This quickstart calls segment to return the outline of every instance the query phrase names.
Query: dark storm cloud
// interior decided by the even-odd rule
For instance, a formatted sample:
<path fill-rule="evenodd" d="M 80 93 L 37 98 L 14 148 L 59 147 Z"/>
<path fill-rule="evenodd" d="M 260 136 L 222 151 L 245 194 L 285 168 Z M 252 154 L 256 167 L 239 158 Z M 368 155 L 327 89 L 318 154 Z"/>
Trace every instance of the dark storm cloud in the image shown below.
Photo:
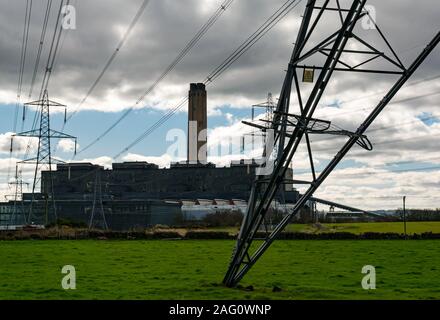
<path fill-rule="evenodd" d="M 218 0 L 203 1 L 189 0 L 151 0 L 139 22 L 113 64 L 93 94 L 91 101 L 105 100 L 111 89 L 115 91 L 121 103 L 128 107 L 161 73 L 201 26 L 222 2 Z M 77 11 L 77 29 L 65 32 L 65 37 L 50 87 L 55 96 L 72 104 L 76 104 L 86 92 L 115 48 L 120 38 L 140 6 L 141 1 L 104 0 L 84 1 L 71 1 Z M 244 56 L 211 88 L 210 97 L 218 96 L 233 104 L 236 95 L 259 101 L 269 91 L 278 94 L 286 66 L 295 37 L 300 16 L 305 3 L 301 3 L 284 21 L 266 36 Z M 172 85 L 185 86 L 192 81 L 200 81 L 282 4 L 284 0 L 271 1 L 257 0 L 236 0 L 209 32 L 162 84 L 162 88 Z M 424 44 L 438 29 L 438 3 L 433 0 L 418 2 L 406 1 L 369 1 L 377 9 L 377 20 L 386 34 L 392 39 L 393 46 L 404 53 L 404 60 L 410 61 L 422 48 L 413 46 Z M 3 91 L 15 95 L 25 1 L 8 1 L 2 0 L 0 18 L 2 31 L 0 38 L 0 67 L 1 73 L 0 84 Z M 45 1 L 34 1 L 23 90 L 27 93 L 41 29 Z M 342 88 L 349 90 L 359 86 L 354 79 L 355 75 L 344 75 L 332 91 L 336 93 Z M 420 74 L 431 74 L 440 67 L 440 55 L 434 54 L 422 67 Z M 55 12 L 59 1 L 54 1 L 52 16 L 45 43 L 51 38 Z M 365 84 L 365 91 L 377 85 L 376 81 Z M 47 45 L 41 59 L 43 64 L 47 56 Z M 89 109 L 95 106 L 85 104 Z"/>

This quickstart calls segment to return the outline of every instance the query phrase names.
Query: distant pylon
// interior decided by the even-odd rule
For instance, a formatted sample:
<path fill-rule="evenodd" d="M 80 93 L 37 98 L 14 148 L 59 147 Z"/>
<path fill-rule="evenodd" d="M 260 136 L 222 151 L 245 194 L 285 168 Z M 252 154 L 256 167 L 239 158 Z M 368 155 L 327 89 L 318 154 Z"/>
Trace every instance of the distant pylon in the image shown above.
<path fill-rule="evenodd" d="M 9 224 L 17 224 L 19 213 L 22 217 L 22 222 L 26 224 L 26 218 L 24 214 L 23 191 L 23 185 L 29 185 L 29 183 L 23 181 L 22 176 L 22 172 L 19 168 L 17 162 L 15 174 L 15 178 L 13 182 L 9 182 L 10 187 L 11 186 L 15 186 L 14 202 L 13 211 L 11 215 L 10 216 Z"/>
<path fill-rule="evenodd" d="M 33 137 L 38 138 L 38 147 L 37 156 L 33 158 L 23 160 L 22 163 L 30 163 L 35 164 L 35 169 L 32 190 L 32 199 L 29 206 L 28 223 L 32 223 L 33 205 L 35 198 L 35 193 L 37 185 L 39 181 L 38 174 L 39 171 L 46 170 L 49 172 L 49 179 L 50 186 L 45 185 L 41 185 L 40 191 L 45 197 L 47 203 L 50 199 L 53 204 L 53 212 L 56 221 L 57 217 L 54 195 L 52 171 L 52 163 L 63 163 L 63 161 L 52 158 L 51 151 L 51 139 L 73 139 L 75 142 L 75 154 L 77 141 L 76 137 L 57 131 L 50 129 L 50 107 L 61 107 L 65 109 L 65 113 L 64 121 L 66 121 L 66 106 L 56 102 L 49 100 L 47 90 L 45 90 L 41 100 L 26 103 L 25 106 L 38 106 L 40 114 L 40 125 L 38 129 L 24 132 L 13 135 L 13 136 L 28 137 Z M 47 207 L 46 205 L 46 217 L 48 216 Z"/>
<path fill-rule="evenodd" d="M 99 205 L 99 209 L 101 213 L 102 221 L 105 230 L 108 230 L 108 226 L 106 220 L 105 214 L 102 197 L 102 192 L 101 173 L 99 169 L 96 172 L 94 186 L 94 195 L 92 208 L 91 217 L 90 215 L 89 229 L 93 228 L 94 222 L 95 213 L 96 205 L 97 198 L 98 196 Z"/>
<path fill-rule="evenodd" d="M 252 106 L 252 113 L 251 120 L 253 121 L 255 117 L 255 108 L 265 108 L 266 110 L 264 119 L 267 121 L 271 121 L 273 116 L 273 112 L 275 108 L 275 106 L 273 102 L 273 97 L 271 92 L 270 91 L 267 95 L 267 100 L 264 102 L 259 104 L 253 105 Z"/>
<path fill-rule="evenodd" d="M 272 93 L 270 91 L 267 95 L 267 99 L 265 102 L 257 104 L 251 106 L 251 121 L 255 121 L 255 108 L 265 108 L 265 114 L 263 120 L 266 124 L 267 128 L 269 128 L 271 124 L 273 117 L 273 112 L 275 108 L 273 101 Z M 240 148 L 240 152 L 244 154 L 245 144 L 245 136 L 251 136 L 251 149 L 254 150 L 255 146 L 255 136 L 262 136 L 263 140 L 263 145 L 266 144 L 266 134 L 256 134 L 254 130 L 253 132 L 244 134 L 242 137 L 242 142 Z"/>

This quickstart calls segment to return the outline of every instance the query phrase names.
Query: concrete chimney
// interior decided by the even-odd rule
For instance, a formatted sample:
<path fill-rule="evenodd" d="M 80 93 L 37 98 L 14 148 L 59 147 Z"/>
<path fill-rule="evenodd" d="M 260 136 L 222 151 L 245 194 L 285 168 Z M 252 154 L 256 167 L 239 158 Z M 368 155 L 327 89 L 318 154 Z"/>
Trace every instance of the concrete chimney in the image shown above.
<path fill-rule="evenodd" d="M 191 83 L 190 86 L 188 108 L 188 139 L 187 150 L 188 162 L 197 163 L 207 163 L 207 145 L 206 147 L 207 139 L 207 92 L 203 83 Z"/>

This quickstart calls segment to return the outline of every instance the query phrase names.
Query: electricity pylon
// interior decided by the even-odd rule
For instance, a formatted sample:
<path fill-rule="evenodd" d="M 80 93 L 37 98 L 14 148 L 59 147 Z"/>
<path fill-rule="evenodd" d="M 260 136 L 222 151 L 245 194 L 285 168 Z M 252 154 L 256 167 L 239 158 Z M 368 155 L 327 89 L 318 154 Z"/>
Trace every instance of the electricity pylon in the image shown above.
<path fill-rule="evenodd" d="M 373 146 L 365 135 L 366 131 L 395 95 L 440 41 L 440 32 L 436 35 L 409 67 L 405 67 L 372 16 L 365 8 L 366 0 L 357 0 L 347 1 L 350 7 L 342 7 L 339 0 L 329 1 L 308 0 L 289 64 L 271 126 L 275 136 L 275 145 L 270 147 L 276 156 L 271 174 L 257 176 L 253 184 L 246 214 L 243 221 L 227 272 L 222 282 L 227 286 L 235 286 L 265 252 L 290 221 L 312 197 L 315 192 L 355 144 L 367 150 L 372 150 Z M 381 75 L 398 76 L 396 82 L 355 131 L 344 130 L 334 126 L 331 121 L 314 118 L 313 115 L 331 80 L 334 72 L 356 72 L 360 75 L 373 74 L 377 77 Z M 261 225 L 266 223 L 265 219 L 275 195 L 285 183 L 301 184 L 308 186 L 290 211 L 273 230 L 267 231 L 261 245 L 253 244 Z M 315 170 L 310 137 L 313 134 L 325 134 L 345 136 L 347 140 L 319 174 Z M 285 174 L 300 146 L 304 146 L 310 161 L 311 181 L 297 180 L 286 181 Z M 385 50 L 380 50 L 371 41 L 373 31 Z M 289 108 L 294 99 L 299 110 L 298 114 L 289 113 Z M 360 28 L 359 23 L 362 19 L 366 19 L 371 28 Z M 359 36 L 363 29 L 368 33 L 369 42 Z M 266 126 L 249 124 L 262 130 L 267 130 Z M 298 78 L 298 71 L 302 71 L 302 86 Z M 332 30 L 333 22 L 337 22 L 337 26 Z M 324 18 L 334 19 L 328 22 Z M 313 87 L 303 88 L 307 85 Z"/>
<path fill-rule="evenodd" d="M 51 199 L 53 206 L 53 212 L 55 220 L 57 219 L 56 207 L 55 203 L 53 185 L 52 164 L 57 163 L 64 163 L 63 161 L 53 158 L 51 154 L 51 139 L 72 139 L 75 143 L 75 154 L 76 152 L 77 138 L 73 136 L 54 130 L 50 128 L 50 107 L 60 107 L 65 109 L 65 121 L 66 119 L 66 106 L 62 104 L 49 100 L 47 90 L 45 90 L 41 100 L 26 103 L 25 106 L 36 106 L 40 109 L 36 111 L 40 113 L 39 124 L 39 128 L 37 129 L 24 132 L 13 135 L 13 137 L 31 137 L 38 138 L 38 148 L 36 157 L 24 160 L 20 163 L 26 163 L 35 164 L 34 178 L 32 188 L 32 199 L 29 206 L 28 223 L 32 223 L 33 209 L 33 204 L 35 200 L 35 192 L 39 181 L 38 172 L 45 170 L 49 172 L 49 186 L 41 184 L 40 191 L 45 198 L 46 203 Z M 46 217 L 48 217 L 48 208 L 46 204 Z M 11 142 L 11 150 L 12 148 L 12 140 Z"/>
<path fill-rule="evenodd" d="M 255 119 L 255 110 L 258 108 L 265 108 L 264 120 L 266 123 L 270 123 L 272 119 L 275 106 L 273 102 L 272 93 L 269 92 L 267 95 L 267 99 L 265 102 L 253 105 L 252 104 L 251 111 L 251 120 L 254 121 Z M 251 150 L 254 150 L 255 146 L 255 136 L 261 136 L 263 145 L 266 143 L 266 134 L 254 131 L 250 132 L 251 133 L 246 133 L 241 137 L 242 139 L 240 151 L 244 154 L 245 148 L 245 138 L 249 135 L 251 138 Z"/>
<path fill-rule="evenodd" d="M 97 197 L 98 198 L 99 204 L 99 210 L 101 214 L 102 222 L 102 224 L 105 230 L 108 230 L 108 227 L 105 215 L 102 196 L 102 188 L 101 175 L 101 171 L 98 169 L 96 172 L 94 186 L 94 194 L 93 199 L 92 210 L 89 223 L 89 229 L 91 229 L 94 225 L 95 221 L 94 221 L 96 206 Z"/>
<path fill-rule="evenodd" d="M 15 186 L 14 202 L 13 211 L 10 217 L 10 224 L 17 224 L 18 219 L 16 217 L 21 216 L 24 223 L 26 223 L 26 219 L 25 215 L 23 199 L 23 185 L 28 186 L 30 184 L 23 180 L 22 176 L 22 172 L 17 163 L 16 165 L 15 178 L 13 182 L 9 182 L 9 186 Z"/>
<path fill-rule="evenodd" d="M 258 104 L 252 106 L 252 113 L 251 120 L 254 121 L 255 115 L 255 109 L 258 108 L 264 108 L 265 110 L 265 117 L 264 119 L 268 122 L 270 122 L 271 121 L 273 116 L 273 112 L 275 108 L 275 105 L 273 101 L 272 93 L 269 92 L 267 95 L 267 99 L 265 102 Z"/>

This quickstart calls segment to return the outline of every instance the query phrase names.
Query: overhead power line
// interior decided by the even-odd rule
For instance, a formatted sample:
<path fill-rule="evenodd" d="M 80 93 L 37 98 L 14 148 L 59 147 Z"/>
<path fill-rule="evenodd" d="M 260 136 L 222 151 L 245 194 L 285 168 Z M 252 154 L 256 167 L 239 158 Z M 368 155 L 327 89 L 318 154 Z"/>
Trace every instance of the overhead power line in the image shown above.
<path fill-rule="evenodd" d="M 204 82 L 205 85 L 213 82 L 236 61 L 253 46 L 259 40 L 286 16 L 291 11 L 303 0 L 288 0 L 278 9 L 252 34 L 231 54 L 217 67 L 209 73 Z M 177 111 L 183 107 L 188 98 L 184 97 L 182 101 L 164 115 L 130 144 L 115 155 L 115 159 L 120 157 L 124 153 L 136 145 L 143 140 L 172 117 Z"/>
<path fill-rule="evenodd" d="M 36 59 L 32 76 L 30 88 L 28 96 L 29 100 L 32 96 L 33 90 L 40 62 L 43 47 L 45 39 L 46 32 L 49 18 L 52 4 L 52 0 L 48 0 L 46 6 L 46 8 L 43 21 L 42 31 L 41 32 L 40 39 L 37 51 Z"/>
<path fill-rule="evenodd" d="M 177 65 L 189 52 L 209 30 L 226 10 L 230 7 L 234 0 L 228 0 L 223 2 L 219 8 L 213 13 L 208 20 L 199 30 L 196 34 L 187 44 L 170 64 L 156 80 L 147 89 L 136 101 L 133 106 L 128 109 L 111 125 L 102 133 L 95 139 L 85 147 L 78 151 L 77 155 L 78 154 L 88 149 L 94 145 L 104 137 L 111 131 L 121 122 L 144 100 L 146 96 L 150 94 L 159 84 Z M 67 119 L 69 119 L 75 114 L 73 114 Z"/>
<path fill-rule="evenodd" d="M 23 32 L 21 48 L 20 62 L 19 69 L 19 74 L 17 90 L 17 105 L 15 115 L 14 117 L 13 132 L 16 132 L 17 121 L 18 119 L 18 115 L 23 83 L 23 78 L 26 61 L 27 49 L 29 34 L 30 21 L 31 17 L 32 9 L 32 0 L 27 0 L 26 3 L 25 18 Z"/>
<path fill-rule="evenodd" d="M 47 90 L 56 58 L 60 42 L 61 35 L 63 31 L 63 27 L 60 25 L 61 21 L 62 9 L 64 4 L 64 0 L 61 0 L 56 22 L 52 39 L 50 47 L 46 66 L 40 91 L 39 98 L 40 99 L 42 98 L 45 91 Z M 68 6 L 71 0 L 67 0 L 67 4 Z"/>
<path fill-rule="evenodd" d="M 130 34 L 138 22 L 146 7 L 151 0 L 144 0 L 135 15 L 129 26 L 120 40 L 112 54 L 107 61 L 100 73 L 78 105 L 73 113 L 72 113 L 67 117 L 66 122 L 70 120 L 78 111 L 78 110 L 90 96 L 105 74 L 124 45 Z"/>
<path fill-rule="evenodd" d="M 300 0 L 288 0 L 267 19 L 263 24 L 240 45 L 237 49 L 206 77 L 205 83 L 210 83 L 214 81 L 227 69 L 245 53 L 251 48 L 268 32 L 291 11 L 302 1 Z"/>
<path fill-rule="evenodd" d="M 193 38 L 179 54 L 175 59 L 166 69 L 161 75 L 139 98 L 136 102 L 136 105 L 140 103 L 146 96 L 152 92 L 159 83 L 159 82 L 163 80 L 188 53 L 216 22 L 220 17 L 223 13 L 223 12 L 227 10 L 234 0 L 228 0 L 223 2 L 217 10 L 208 20 Z"/>
<path fill-rule="evenodd" d="M 27 49 L 29 34 L 29 29 L 32 10 L 32 0 L 27 0 L 26 3 L 24 24 L 22 37 L 21 48 L 18 77 L 17 92 L 17 98 L 15 111 L 13 121 L 12 131 L 14 134 L 17 130 L 18 117 L 21 100 L 22 89 L 23 83 L 23 79 L 24 71 L 26 63 Z M 12 158 L 13 155 L 11 150 L 9 157 L 7 176 L 7 182 L 9 183 L 10 176 L 11 172 L 11 168 Z"/>
<path fill-rule="evenodd" d="M 345 179 L 343 178 L 349 179 L 352 177 L 360 177 L 380 175 L 391 174 L 396 174 L 398 175 L 406 173 L 410 173 L 415 172 L 413 173 L 422 172 L 430 172 L 435 171 L 440 169 L 440 166 L 428 166 L 430 167 L 426 167 L 407 169 L 401 169 L 387 170 L 381 171 L 367 172 L 345 173 L 338 173 L 338 170 L 335 170 L 335 175 L 331 178 L 336 179 Z"/>
<path fill-rule="evenodd" d="M 168 112 L 167 113 L 127 147 L 116 155 L 115 158 L 117 158 L 151 134 L 155 130 L 168 120 L 176 112 L 183 106 L 187 99 L 184 99 L 175 107 Z M 395 104 L 419 99 L 440 94 L 440 92 L 432 92 L 423 95 L 415 96 L 402 99 L 389 103 L 391 104 Z M 407 87 L 418 84 L 423 82 L 430 81 L 440 78 L 440 75 L 419 80 L 418 80 L 408 84 Z M 385 130 L 389 130 L 390 128 L 400 126 L 404 124 L 394 124 L 396 125 L 389 126 L 382 128 L 377 128 L 369 130 L 369 132 Z M 399 142 L 406 139 L 399 139 L 397 140 L 380 142 L 374 144 L 376 145 Z M 417 121 L 424 121 L 436 118 L 436 115 L 432 115 L 425 117 L 421 118 Z M 319 140 L 321 141 L 331 140 L 344 138 L 339 136 L 333 136 L 328 138 Z M 333 149 L 318 149 L 314 151 L 327 151 Z M 416 121 L 406 122 L 405 124 L 415 123 Z M 423 138 L 427 136 L 417 137 L 418 138 Z M 380 94 L 377 93 L 373 95 Z"/>
<path fill-rule="evenodd" d="M 32 77 L 28 96 L 29 100 L 32 96 L 38 70 L 40 64 L 41 56 L 44 44 L 51 9 L 52 5 L 52 0 L 48 0 L 46 6 L 45 12 L 43 20 L 42 29 L 35 62 Z M 38 121 L 39 111 L 40 110 L 36 110 L 32 123 L 31 130 L 35 129 Z M 29 139 L 26 149 L 25 157 L 26 159 L 30 151 L 31 139 Z M 23 131 L 25 122 L 25 110 L 23 107 L 23 119 L 21 131 Z"/>
<path fill-rule="evenodd" d="M 402 138 L 391 140 L 386 140 L 373 143 L 373 146 L 390 144 L 416 140 L 425 139 L 428 137 L 435 137 L 440 136 L 440 133 L 433 134 L 431 133 L 427 133 L 429 134 L 425 134 L 418 136 L 407 138 Z M 333 147 L 331 148 L 315 148 L 314 151 L 324 152 L 327 151 L 332 151 L 336 148 Z M 355 153 L 351 153 L 351 155 L 357 154 Z M 362 154 L 364 154 L 363 151 Z M 331 139 L 326 139 L 329 140 Z"/>
<path fill-rule="evenodd" d="M 174 108 L 170 110 L 164 115 L 141 135 L 116 155 L 115 154 L 114 159 L 118 158 L 124 153 L 143 140 L 172 117 L 177 111 L 185 105 L 188 100 L 188 97 L 184 97 Z"/>
<path fill-rule="evenodd" d="M 382 91 L 375 92 L 370 94 L 347 100 L 342 101 L 337 104 L 345 104 L 347 103 L 356 101 L 361 100 L 383 94 L 387 92 L 386 90 L 380 90 Z M 404 88 L 416 85 L 422 83 L 438 79 L 440 78 L 440 73 L 436 75 L 432 76 L 414 81 L 411 82 L 405 85 Z M 323 105 L 327 107 L 332 106 L 330 105 Z"/>
<path fill-rule="evenodd" d="M 63 33 L 61 41 L 60 47 L 58 50 L 59 52 L 54 62 L 54 65 L 53 67 L 54 69 L 59 61 L 59 58 L 61 54 L 63 48 L 67 37 L 70 33 L 69 31 L 71 30 L 70 28 L 66 30 Z M 77 0 L 70 0 L 71 5 L 77 9 Z"/>
<path fill-rule="evenodd" d="M 365 176 L 374 175 L 381 174 L 381 175 L 389 173 L 405 173 L 412 172 L 427 171 L 436 170 L 440 169 L 440 166 L 431 166 L 427 167 L 413 168 L 402 169 L 398 169 L 379 171 L 370 172 L 356 173 L 340 173 L 334 176 L 335 179 L 345 176 L 362 176 L 367 175 Z"/>
<path fill-rule="evenodd" d="M 56 58 L 59 44 L 60 37 L 63 29 L 60 25 L 61 19 L 61 14 L 64 3 L 64 0 L 61 0 L 55 25 L 46 65 L 39 95 L 41 100 L 43 93 L 48 87 L 51 75 L 54 69 L 54 62 Z M 41 111 L 36 110 L 34 117 L 32 127 L 33 131 L 36 127 L 38 122 L 38 117 Z M 28 156 L 30 151 L 31 143 L 32 139 L 29 139 L 26 149 L 25 156 L 25 160 Z M 50 6 L 48 6 L 46 12 L 49 13 L 50 11 Z M 68 5 L 71 0 L 67 0 L 66 4 Z M 43 29 L 47 28 L 47 23 L 45 27 L 43 23 Z"/>
<path fill-rule="evenodd" d="M 389 130 L 400 126 L 419 122 L 420 121 L 425 121 L 433 119 L 437 119 L 440 114 L 432 114 L 425 117 L 421 117 L 417 120 L 410 121 L 403 123 L 396 123 L 392 125 L 388 125 L 384 127 L 375 128 L 368 130 L 368 133 L 385 130 Z M 440 92 L 432 92 L 425 94 L 406 98 L 389 103 L 389 105 L 405 102 L 411 101 L 423 98 L 440 94 Z M 323 138 L 315 142 L 319 143 L 343 138 L 345 137 L 339 136 L 330 136 L 332 137 Z M 348 114 L 354 112 L 349 112 L 345 113 L 339 114 L 337 118 L 343 115 Z M 373 108 L 365 108 L 361 110 L 368 110 Z M 321 149 L 318 151 L 327 150 L 329 149 Z"/>

